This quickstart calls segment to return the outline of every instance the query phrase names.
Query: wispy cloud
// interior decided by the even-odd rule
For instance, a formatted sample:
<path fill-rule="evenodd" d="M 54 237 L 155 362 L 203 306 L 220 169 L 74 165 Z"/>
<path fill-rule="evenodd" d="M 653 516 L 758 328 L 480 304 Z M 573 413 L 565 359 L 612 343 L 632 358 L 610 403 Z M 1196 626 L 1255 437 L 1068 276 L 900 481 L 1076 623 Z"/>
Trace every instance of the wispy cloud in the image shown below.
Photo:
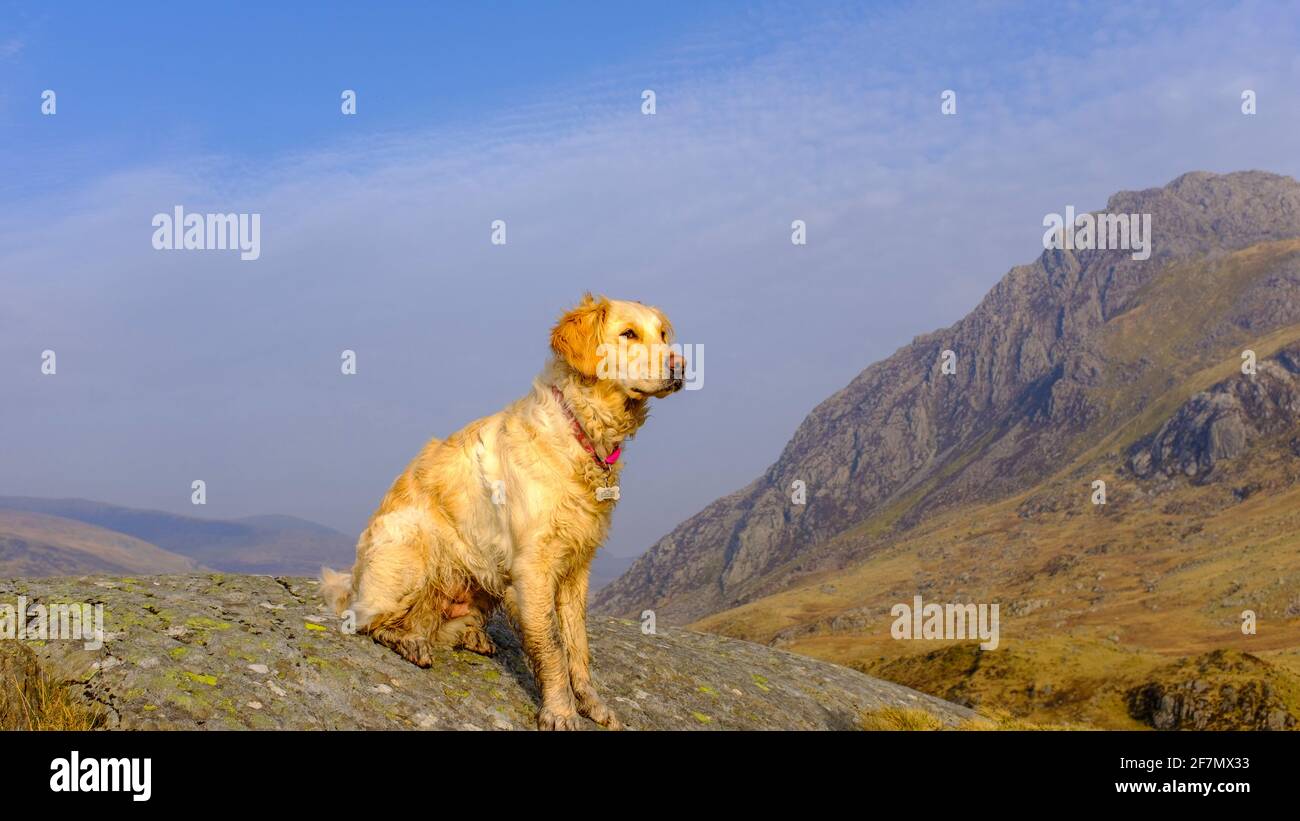
<path fill-rule="evenodd" d="M 1189 169 L 1297 171 L 1293 135 L 1300 131 L 1295 21 L 1264 6 L 1249 13 L 1209 7 L 1170 18 L 1080 10 L 1066 36 L 1022 37 L 1042 21 L 1028 12 L 996 16 L 841 10 L 833 19 L 808 18 L 790 38 L 764 16 L 746 18 L 744 38 L 765 48 L 728 48 L 734 33 L 706 32 L 658 66 L 624 66 L 471 128 L 355 137 L 270 160 L 206 155 L 187 164 L 110 172 L 79 190 L 38 198 L 0 220 L 0 351 L 7 378 L 4 492 L 83 496 L 176 508 L 194 477 L 208 480 L 211 514 L 287 511 L 355 530 L 392 476 L 428 435 L 443 435 L 520 393 L 542 362 L 549 321 L 586 289 L 659 303 L 687 340 L 707 347 L 706 389 L 671 398 L 631 448 L 614 549 L 638 551 L 682 518 L 756 475 L 771 461 L 804 413 L 868 364 L 915 335 L 956 320 L 1011 266 L 1038 253 L 1042 214 L 1073 204 L 1098 208 L 1113 190 L 1161 184 Z M 152 251 L 150 217 L 177 204 L 193 209 L 262 213 L 263 258 Z M 36 358 L 45 347 L 59 350 L 60 376 L 42 380 Z M 1249 119 L 1238 112 L 1241 86 L 1258 90 L 1261 114 Z M 357 378 L 338 375 L 338 355 L 346 347 L 360 355 Z M 789 245 L 791 219 L 809 223 L 809 246 Z M 939 93 L 958 91 L 958 117 L 939 116 Z M 488 244 L 493 219 L 508 221 L 509 245 Z M 640 115 L 641 89 L 658 92 L 658 114 Z"/>

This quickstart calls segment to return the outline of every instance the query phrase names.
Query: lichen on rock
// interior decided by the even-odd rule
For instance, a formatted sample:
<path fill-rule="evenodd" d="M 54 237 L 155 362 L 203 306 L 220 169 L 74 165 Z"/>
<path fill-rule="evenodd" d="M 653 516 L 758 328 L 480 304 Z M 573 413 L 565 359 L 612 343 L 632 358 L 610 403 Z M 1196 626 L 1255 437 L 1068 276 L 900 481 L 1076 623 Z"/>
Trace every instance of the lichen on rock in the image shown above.
<path fill-rule="evenodd" d="M 318 598 L 313 579 L 231 575 L 178 575 L 126 580 L 101 576 L 0 581 L 0 601 L 79 601 L 104 605 L 104 646 L 90 650 L 83 641 L 62 639 L 30 645 L 41 665 L 60 670 L 73 690 L 105 711 L 108 728 L 159 729 L 530 729 L 535 727 L 538 695 L 513 632 L 499 617 L 489 627 L 500 651 L 492 659 L 463 651 L 439 650 L 431 669 L 417 668 L 365 636 L 348 634 Z M 853 729 L 864 710 L 896 706 L 928 710 L 945 723 L 957 724 L 974 716 L 967 709 L 852 670 L 748 642 L 673 628 L 644 635 L 638 622 L 593 616 L 589 622 L 594 679 L 629 729 Z"/>

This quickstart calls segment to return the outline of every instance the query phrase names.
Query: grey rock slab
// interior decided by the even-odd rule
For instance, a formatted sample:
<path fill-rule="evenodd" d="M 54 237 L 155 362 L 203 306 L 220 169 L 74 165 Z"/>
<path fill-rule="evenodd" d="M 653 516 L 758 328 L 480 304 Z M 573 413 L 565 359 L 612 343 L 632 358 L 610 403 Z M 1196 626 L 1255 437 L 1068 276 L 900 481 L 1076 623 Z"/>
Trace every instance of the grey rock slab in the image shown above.
<path fill-rule="evenodd" d="M 67 577 L 0 581 L 0 602 L 15 604 L 19 595 L 40 603 L 84 603 L 103 605 L 106 642 L 95 650 L 79 640 L 53 639 L 28 643 L 46 671 L 54 671 L 107 711 L 109 728 L 160 729 L 531 729 L 535 727 L 538 695 L 513 632 L 499 617 L 489 627 L 500 651 L 492 659 L 464 651 L 439 650 L 430 669 L 418 668 L 367 637 L 344 633 L 342 621 L 325 610 L 310 579 L 211 574 L 129 578 Z M 887 706 L 920 707 L 953 724 L 974 716 L 970 710 L 849 669 L 753 643 L 675 628 L 644 635 L 638 622 L 593 615 L 589 626 L 594 681 L 630 730 L 801 729 L 853 729 L 862 711 Z"/>

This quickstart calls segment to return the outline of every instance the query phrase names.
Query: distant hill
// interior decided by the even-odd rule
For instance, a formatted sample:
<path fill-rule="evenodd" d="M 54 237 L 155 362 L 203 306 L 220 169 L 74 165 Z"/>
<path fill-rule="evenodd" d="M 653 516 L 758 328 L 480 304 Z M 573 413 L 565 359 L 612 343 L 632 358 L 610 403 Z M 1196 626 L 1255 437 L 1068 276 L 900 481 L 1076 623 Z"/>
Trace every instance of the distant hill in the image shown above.
<path fill-rule="evenodd" d="M 284 575 L 315 575 L 322 564 L 337 567 L 351 566 L 355 553 L 355 539 L 319 524 L 289 516 L 277 515 L 257 516 L 234 520 L 201 519 L 158 511 L 129 508 L 81 499 L 50 499 L 23 497 L 0 497 L 0 511 L 24 511 L 82 523 L 127 536 L 160 550 L 185 557 L 202 566 L 227 572 Z M 133 572 L 176 572 L 171 569 Z M 39 569 L 33 574 L 52 575 Z M 34 529 L 28 535 L 40 536 Z"/>
<path fill-rule="evenodd" d="M 151 574 L 189 572 L 199 568 L 196 562 L 130 536 L 73 520 L 39 513 L 0 509 L 0 577 L 99 574 Z"/>
<path fill-rule="evenodd" d="M 227 520 L 202 519 L 157 511 L 124 507 L 81 499 L 53 499 L 26 497 L 0 497 L 0 513 L 9 511 L 42 515 L 28 520 L 23 531 L 32 544 L 45 544 L 45 548 L 25 559 L 20 556 L 21 546 L 16 538 L 10 542 L 8 552 L 0 555 L 0 575 L 50 575 L 92 572 L 180 572 L 201 566 L 226 572 L 279 575 L 315 575 L 323 565 L 339 568 L 351 567 L 355 556 L 355 538 L 309 520 L 278 514 L 259 515 Z M 98 538 L 105 545 L 130 543 L 191 561 L 186 565 L 168 565 L 168 569 L 152 571 L 122 564 L 94 565 L 93 550 L 77 553 L 75 562 L 56 550 L 61 544 L 58 534 L 71 532 L 70 526 L 80 523 L 87 526 L 79 537 L 88 548 Z M 624 573 L 634 563 L 634 558 L 613 556 L 602 550 L 591 564 L 591 590 L 598 590 Z M 42 522 L 51 533 L 41 534 Z"/>
<path fill-rule="evenodd" d="M 591 565 L 589 588 L 592 592 L 599 590 L 619 577 L 629 569 L 635 561 L 635 557 L 623 557 L 610 555 L 608 551 L 602 550 L 597 552 Z"/>

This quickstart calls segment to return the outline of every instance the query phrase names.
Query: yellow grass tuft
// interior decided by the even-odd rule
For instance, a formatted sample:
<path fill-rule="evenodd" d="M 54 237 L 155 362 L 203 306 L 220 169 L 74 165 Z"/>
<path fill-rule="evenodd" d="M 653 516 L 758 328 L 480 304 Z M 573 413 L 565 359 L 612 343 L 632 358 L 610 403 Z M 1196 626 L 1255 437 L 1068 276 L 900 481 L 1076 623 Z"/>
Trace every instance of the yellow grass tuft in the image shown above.
<path fill-rule="evenodd" d="M 1087 729 L 1077 725 L 1035 723 L 1016 718 L 1004 711 L 996 710 L 983 712 L 976 718 L 953 725 L 946 725 L 936 716 L 924 710 L 916 708 L 885 707 L 864 711 L 858 720 L 860 729 L 870 731 L 1038 731 Z"/>
<path fill-rule="evenodd" d="M 102 709 L 85 703 L 68 688 L 42 670 L 30 649 L 14 641 L 0 641 L 0 730 L 57 730 L 68 731 L 97 729 L 104 726 L 105 716 Z"/>
<path fill-rule="evenodd" d="M 891 706 L 864 711 L 859 720 L 860 729 L 870 731 L 932 731 L 945 729 L 943 722 L 931 713 L 917 708 L 903 708 Z"/>

